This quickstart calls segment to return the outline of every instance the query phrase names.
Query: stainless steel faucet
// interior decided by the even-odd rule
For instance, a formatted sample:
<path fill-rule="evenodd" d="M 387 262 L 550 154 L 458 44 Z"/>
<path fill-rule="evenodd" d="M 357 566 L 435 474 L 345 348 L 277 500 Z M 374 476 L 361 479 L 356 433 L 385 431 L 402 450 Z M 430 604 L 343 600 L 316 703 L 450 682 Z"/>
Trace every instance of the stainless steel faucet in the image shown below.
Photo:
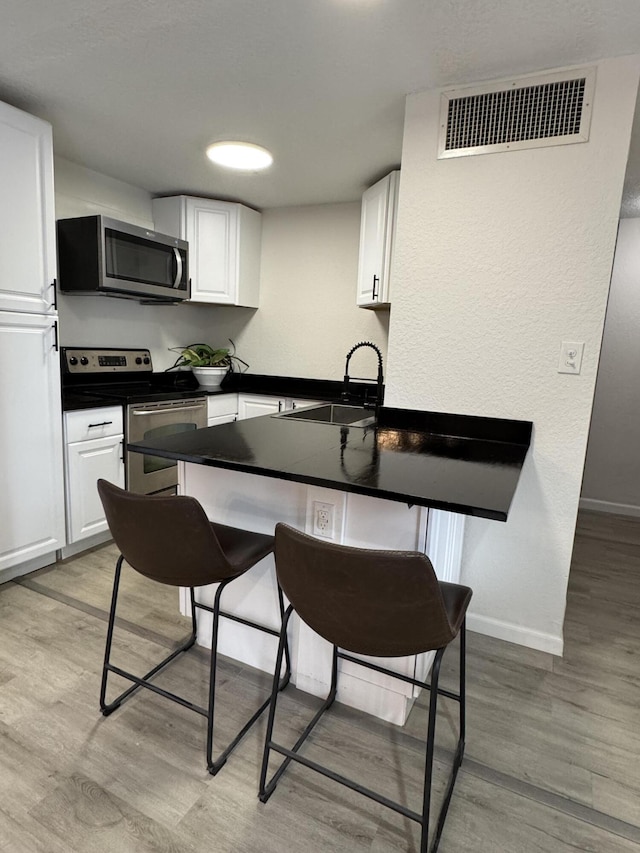
<path fill-rule="evenodd" d="M 349 389 L 349 385 L 350 381 L 376 382 L 376 397 L 373 405 L 367 398 L 367 390 L 365 393 L 364 408 L 375 408 L 376 418 L 383 403 L 384 394 L 383 373 L 383 363 L 382 354 L 378 346 L 371 342 L 365 341 L 357 343 L 347 354 L 345 365 L 345 370 L 341 397 L 343 401 L 348 402 L 352 399 Z M 377 377 L 375 380 L 371 378 L 349 377 L 349 364 L 352 356 L 356 351 L 363 347 L 367 347 L 373 349 L 376 354 L 378 359 L 378 366 Z"/>

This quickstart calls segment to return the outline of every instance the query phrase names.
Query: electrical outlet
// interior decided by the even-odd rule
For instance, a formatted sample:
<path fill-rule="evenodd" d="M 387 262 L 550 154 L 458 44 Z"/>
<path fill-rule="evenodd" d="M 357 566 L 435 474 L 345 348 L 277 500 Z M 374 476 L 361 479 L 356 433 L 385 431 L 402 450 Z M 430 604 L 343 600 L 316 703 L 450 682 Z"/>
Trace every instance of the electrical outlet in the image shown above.
<path fill-rule="evenodd" d="M 313 531 L 314 535 L 321 536 L 325 538 L 334 539 L 335 515 L 335 505 L 329 503 L 318 501 L 313 501 Z"/>

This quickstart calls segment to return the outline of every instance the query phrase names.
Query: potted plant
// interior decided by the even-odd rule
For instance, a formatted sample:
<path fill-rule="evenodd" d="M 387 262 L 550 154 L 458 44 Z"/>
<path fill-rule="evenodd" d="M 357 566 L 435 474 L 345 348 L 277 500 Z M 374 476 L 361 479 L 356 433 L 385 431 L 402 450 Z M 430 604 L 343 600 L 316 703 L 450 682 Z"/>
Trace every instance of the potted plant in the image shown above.
<path fill-rule="evenodd" d="M 201 386 L 209 388 L 219 386 L 224 378 L 229 372 L 245 370 L 250 366 L 236 355 L 234 342 L 230 338 L 231 348 L 214 348 L 207 344 L 201 343 L 196 343 L 183 347 L 174 347 L 169 349 L 180 354 L 170 370 L 186 367 L 190 368 Z"/>

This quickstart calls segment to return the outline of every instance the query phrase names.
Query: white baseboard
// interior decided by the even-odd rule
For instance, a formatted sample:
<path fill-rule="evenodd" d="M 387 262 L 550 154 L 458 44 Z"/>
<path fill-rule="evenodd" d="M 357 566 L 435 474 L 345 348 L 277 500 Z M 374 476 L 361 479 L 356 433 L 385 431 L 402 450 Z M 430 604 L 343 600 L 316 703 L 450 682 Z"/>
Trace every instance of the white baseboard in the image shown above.
<path fill-rule="evenodd" d="M 521 626 L 468 612 L 466 622 L 468 630 L 559 656 L 563 655 L 563 640 L 562 636 L 551 635 L 525 628 Z"/>
<path fill-rule="evenodd" d="M 112 540 L 111 532 L 107 530 L 65 546 L 59 552 L 60 559 L 66 559 L 70 557 L 75 556 L 94 547 L 101 545 Z"/>
<path fill-rule="evenodd" d="M 640 517 L 640 506 L 613 502 L 587 498 L 580 498 L 579 505 L 580 509 L 606 513 L 636 517 Z"/>
<path fill-rule="evenodd" d="M 4 583 L 24 575 L 56 563 L 56 553 L 55 551 L 6 569 L 0 572 L 0 583 Z"/>

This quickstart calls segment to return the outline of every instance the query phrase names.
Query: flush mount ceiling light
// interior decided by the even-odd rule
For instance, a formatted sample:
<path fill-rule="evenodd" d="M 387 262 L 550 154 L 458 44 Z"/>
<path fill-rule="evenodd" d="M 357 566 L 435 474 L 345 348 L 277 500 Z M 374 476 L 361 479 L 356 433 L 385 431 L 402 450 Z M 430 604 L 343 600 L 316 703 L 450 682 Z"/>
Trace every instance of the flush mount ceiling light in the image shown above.
<path fill-rule="evenodd" d="M 225 141 L 212 144 L 206 150 L 207 157 L 216 164 L 234 169 L 252 171 L 264 169 L 272 164 L 273 158 L 270 152 L 261 146 L 250 143 L 235 141 Z"/>

